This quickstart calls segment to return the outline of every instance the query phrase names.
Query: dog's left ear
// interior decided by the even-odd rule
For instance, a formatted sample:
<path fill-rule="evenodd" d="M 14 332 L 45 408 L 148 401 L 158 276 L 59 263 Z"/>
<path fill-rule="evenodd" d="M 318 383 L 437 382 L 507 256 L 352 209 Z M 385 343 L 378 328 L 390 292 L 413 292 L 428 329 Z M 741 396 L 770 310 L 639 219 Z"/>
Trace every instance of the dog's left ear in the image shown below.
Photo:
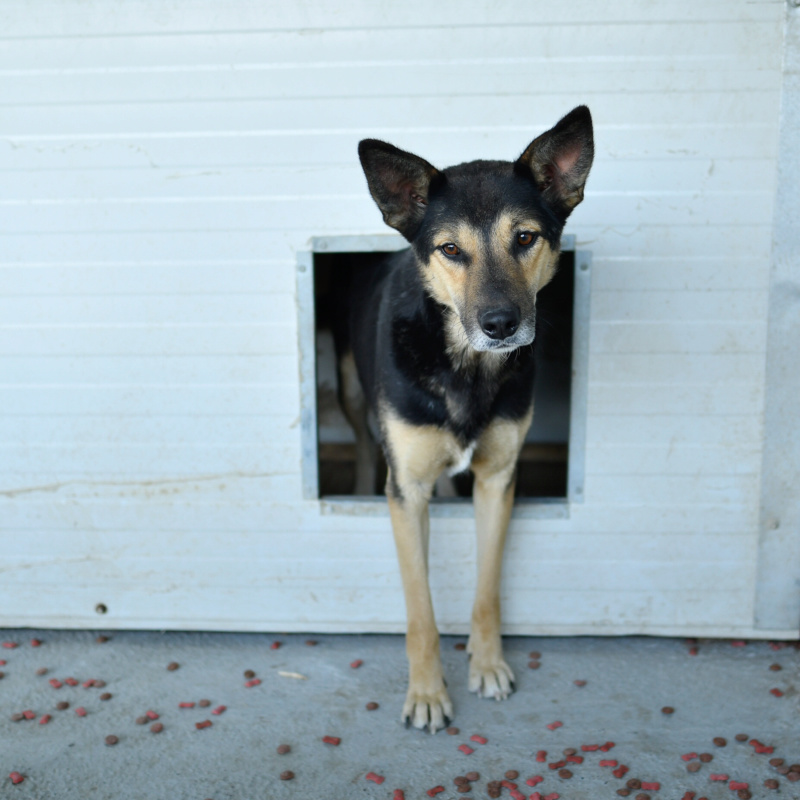
<path fill-rule="evenodd" d="M 402 150 L 388 143 L 373 139 L 366 139 L 359 143 L 358 152 L 371 194 L 382 213 L 385 223 L 396 229 L 411 242 L 425 214 L 430 188 L 434 181 L 443 179 L 441 173 L 427 161 L 411 153 Z"/>
<path fill-rule="evenodd" d="M 534 139 L 515 164 L 515 171 L 532 174 L 539 190 L 564 220 L 584 197 L 584 186 L 592 164 L 594 151 L 592 120 L 589 108 L 580 105 L 564 117 L 551 129 Z"/>

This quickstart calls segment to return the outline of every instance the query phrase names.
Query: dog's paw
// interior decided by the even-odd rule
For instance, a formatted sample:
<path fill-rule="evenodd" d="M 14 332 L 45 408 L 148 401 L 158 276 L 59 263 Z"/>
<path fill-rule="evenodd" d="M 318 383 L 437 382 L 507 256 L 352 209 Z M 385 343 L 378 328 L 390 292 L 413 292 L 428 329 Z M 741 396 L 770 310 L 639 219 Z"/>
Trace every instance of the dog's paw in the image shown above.
<path fill-rule="evenodd" d="M 470 661 L 469 676 L 469 691 L 477 693 L 479 697 L 492 698 L 499 701 L 506 699 L 513 691 L 513 686 L 515 678 L 513 672 L 506 662 L 501 658 L 483 661 L 474 655 Z"/>
<path fill-rule="evenodd" d="M 440 690 L 430 691 L 418 691 L 409 686 L 401 717 L 401 721 L 405 723 L 407 727 L 411 725 L 419 729 L 428 728 L 431 733 L 448 726 L 453 716 L 453 707 L 446 690 L 443 685 Z"/>

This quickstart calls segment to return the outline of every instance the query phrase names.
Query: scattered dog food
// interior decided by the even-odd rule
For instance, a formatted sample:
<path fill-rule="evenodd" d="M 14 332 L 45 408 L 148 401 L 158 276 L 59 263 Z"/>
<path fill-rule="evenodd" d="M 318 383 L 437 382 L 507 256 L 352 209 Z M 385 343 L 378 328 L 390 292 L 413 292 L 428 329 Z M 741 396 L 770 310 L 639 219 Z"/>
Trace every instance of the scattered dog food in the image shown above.
<path fill-rule="evenodd" d="M 563 722 L 556 720 L 556 721 L 550 723 L 546 726 L 550 731 L 555 730 L 563 726 Z"/>
<path fill-rule="evenodd" d="M 295 777 L 295 775 L 291 770 L 287 770 L 280 773 L 280 780 L 285 781 L 293 780 Z"/>
<path fill-rule="evenodd" d="M 107 692 L 100 694 L 99 700 L 103 701 L 107 701 L 111 699 L 112 699 L 112 694 Z"/>
<path fill-rule="evenodd" d="M 427 790 L 428 796 L 433 797 L 442 792 L 446 790 L 444 786 L 437 786 Z"/>
<path fill-rule="evenodd" d="M 214 724 L 209 720 L 205 720 L 200 722 L 196 722 L 195 725 L 196 729 L 201 730 L 212 726 Z"/>
<path fill-rule="evenodd" d="M 56 709 L 59 710 L 64 710 L 68 709 L 70 705 L 69 702 L 65 701 L 59 701 L 56 705 Z"/>
<path fill-rule="evenodd" d="M 39 723 L 40 725 L 44 725 L 49 723 L 50 722 L 52 718 L 50 714 L 45 714 L 40 718 Z"/>
<path fill-rule="evenodd" d="M 208 707 L 211 705 L 211 701 L 207 699 L 201 699 L 202 700 L 198 701 L 198 707 L 204 708 Z"/>
<path fill-rule="evenodd" d="M 339 746 L 341 742 L 341 738 L 327 735 L 322 737 L 322 741 L 327 744 L 335 746 Z"/>
<path fill-rule="evenodd" d="M 460 733 L 460 729 L 456 727 L 452 726 L 451 726 L 447 728 L 446 727 L 446 732 L 448 735 L 452 735 L 454 736 L 459 734 Z"/>
<path fill-rule="evenodd" d="M 214 715 L 220 715 L 226 711 L 227 707 L 225 705 L 221 705 L 210 711 Z"/>
<path fill-rule="evenodd" d="M 727 745 L 727 741 L 725 738 L 721 737 L 716 737 L 712 740 L 714 745 L 718 747 L 724 747 Z"/>
<path fill-rule="evenodd" d="M 25 779 L 23 775 L 18 772 L 14 771 L 10 773 L 9 777 L 12 783 L 16 785 L 22 783 Z"/>
<path fill-rule="evenodd" d="M 470 737 L 471 741 L 484 745 L 488 743 L 488 739 L 487 738 L 477 734 L 475 734 Z"/>
<path fill-rule="evenodd" d="M 105 744 L 108 746 L 114 746 L 119 742 L 119 738 L 115 735 L 109 735 L 105 737 Z"/>
<path fill-rule="evenodd" d="M 79 707 L 75 709 L 75 713 L 79 716 L 84 718 L 87 714 L 87 710 L 83 707 Z"/>
<path fill-rule="evenodd" d="M 159 722 L 154 722 L 156 723 L 151 724 L 149 729 L 152 733 L 156 734 L 162 732 L 164 728 L 163 724 Z"/>
<path fill-rule="evenodd" d="M 281 744 L 275 749 L 279 755 L 283 755 L 287 754 L 292 751 L 290 745 L 286 744 Z"/>
<path fill-rule="evenodd" d="M 244 675 L 245 679 L 251 679 L 256 677 L 256 675 L 255 671 L 254 671 L 250 669 L 244 671 L 243 675 Z"/>
<path fill-rule="evenodd" d="M 375 710 L 379 708 L 379 704 L 377 702 L 371 701 L 366 704 L 365 708 L 370 711 Z"/>
<path fill-rule="evenodd" d="M 471 755 L 474 751 L 474 749 L 465 744 L 461 744 L 457 749 L 466 755 Z"/>
<path fill-rule="evenodd" d="M 181 702 L 178 704 L 180 709 L 190 709 L 195 707 L 196 703 L 194 702 Z"/>
<path fill-rule="evenodd" d="M 245 682 L 245 687 L 250 688 L 260 685 L 262 682 L 259 678 L 254 678 Z"/>
<path fill-rule="evenodd" d="M 363 660 L 359 659 L 357 659 L 350 663 L 350 667 L 353 669 L 358 669 L 363 664 Z"/>
<path fill-rule="evenodd" d="M 371 781 L 379 785 L 381 785 L 385 781 L 385 777 L 378 775 L 374 772 L 370 772 L 365 775 L 366 780 Z"/>
<path fill-rule="evenodd" d="M 587 681 L 582 679 L 577 679 L 573 681 L 574 685 L 578 687 L 583 687 L 587 685 Z"/>
<path fill-rule="evenodd" d="M 675 711 L 674 707 L 668 706 L 664 706 L 666 707 L 662 707 L 661 712 L 666 715 L 670 715 L 674 713 Z"/>
<path fill-rule="evenodd" d="M 169 671 L 174 671 L 178 669 L 180 667 L 179 663 L 175 662 L 171 662 L 167 665 L 166 669 Z"/>
<path fill-rule="evenodd" d="M 282 642 L 278 641 L 271 642 L 270 649 L 276 650 L 278 649 L 282 646 Z"/>

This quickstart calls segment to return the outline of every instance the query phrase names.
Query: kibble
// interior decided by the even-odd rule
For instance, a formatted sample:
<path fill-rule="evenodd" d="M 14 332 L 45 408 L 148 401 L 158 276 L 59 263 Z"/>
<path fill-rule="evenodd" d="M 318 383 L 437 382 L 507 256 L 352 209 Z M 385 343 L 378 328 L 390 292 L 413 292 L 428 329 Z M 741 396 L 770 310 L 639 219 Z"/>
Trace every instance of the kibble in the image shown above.
<path fill-rule="evenodd" d="M 111 699 L 112 698 L 112 694 L 107 692 L 102 694 L 101 694 L 99 698 L 102 701 L 106 701 Z"/>
<path fill-rule="evenodd" d="M 787 773 L 786 777 L 789 781 L 793 782 L 797 782 L 800 778 L 800 771 L 792 770 Z"/>
<path fill-rule="evenodd" d="M 692 762 L 687 765 L 687 771 L 691 773 L 698 772 L 701 768 L 702 764 L 699 762 Z"/>
<path fill-rule="evenodd" d="M 769 764 L 774 767 L 779 767 L 783 765 L 785 763 L 784 759 L 780 758 L 772 758 L 774 759 L 770 759 Z"/>
<path fill-rule="evenodd" d="M 149 721 L 147 716 L 140 716 L 136 718 L 136 724 L 141 725 L 145 725 Z"/>
<path fill-rule="evenodd" d="M 156 722 L 151 725 L 149 729 L 152 733 L 156 734 L 162 732 L 164 728 L 163 724 L 159 722 Z"/>
<path fill-rule="evenodd" d="M 519 772 L 515 770 L 509 770 L 504 773 L 506 779 L 510 781 L 516 780 L 519 776 Z"/>
<path fill-rule="evenodd" d="M 70 705 L 69 702 L 65 701 L 61 701 L 56 704 L 56 709 L 59 710 L 64 710 L 68 709 Z"/>
<path fill-rule="evenodd" d="M 568 769 L 560 769 L 558 772 L 559 777 L 563 779 L 569 779 L 573 777 L 573 773 Z"/>
<path fill-rule="evenodd" d="M 286 744 L 282 744 L 277 747 L 277 752 L 279 755 L 283 755 L 287 754 L 292 751 L 290 745 Z"/>
<path fill-rule="evenodd" d="M 364 662 L 363 661 L 362 659 L 357 659 L 350 663 L 350 667 L 353 669 L 357 669 L 362 666 Z"/>
<path fill-rule="evenodd" d="M 466 784 L 458 786 L 456 791 L 463 794 L 471 791 L 471 787 L 469 783 Z"/>
<path fill-rule="evenodd" d="M 451 726 L 451 727 L 446 728 L 446 733 L 453 736 L 457 735 L 460 733 L 460 729 L 456 727 Z"/>
<path fill-rule="evenodd" d="M 630 789 L 626 788 L 622 788 L 615 791 L 618 796 L 626 797 L 630 795 L 631 791 Z"/>
<path fill-rule="evenodd" d="M 744 733 L 740 733 L 735 735 L 735 740 L 739 742 L 746 742 L 749 738 L 748 734 Z"/>
<path fill-rule="evenodd" d="M 574 685 L 578 687 L 584 687 L 587 683 L 587 681 L 582 679 L 577 679 L 573 681 Z"/>
<path fill-rule="evenodd" d="M 778 663 L 774 663 L 768 668 L 772 671 L 780 671 L 782 670 L 782 666 Z"/>
<path fill-rule="evenodd" d="M 467 773 L 466 773 L 465 777 L 471 782 L 479 781 L 481 775 L 476 771 L 472 771 Z"/>
<path fill-rule="evenodd" d="M 752 796 L 751 792 L 747 789 L 742 789 L 737 792 L 737 797 L 741 800 L 751 800 Z"/>
<path fill-rule="evenodd" d="M 713 744 L 718 747 L 724 747 L 727 745 L 727 741 L 725 738 L 721 737 L 715 737 L 713 740 Z"/>
<path fill-rule="evenodd" d="M 36 675 L 41 676 L 47 674 L 48 670 L 49 669 L 45 667 L 41 667 L 36 670 Z"/>
<path fill-rule="evenodd" d="M 305 643 L 308 646 L 315 646 L 318 644 L 317 640 L 306 640 Z"/>
<path fill-rule="evenodd" d="M 464 776 L 458 776 L 454 779 L 454 783 L 456 786 L 460 786 L 469 784 L 471 782 Z"/>
<path fill-rule="evenodd" d="M 176 662 L 170 662 L 167 666 L 167 670 L 170 671 L 174 671 L 178 669 L 180 665 Z"/>
<path fill-rule="evenodd" d="M 662 707 L 661 712 L 666 715 L 670 715 L 674 713 L 675 711 L 674 707 L 668 706 L 664 706 L 666 707 Z"/>
<path fill-rule="evenodd" d="M 196 729 L 201 730 L 212 726 L 214 724 L 209 720 L 203 720 L 205 721 L 196 722 L 195 725 Z"/>
<path fill-rule="evenodd" d="M 109 735 L 105 737 L 105 744 L 108 746 L 112 746 L 118 744 L 119 738 L 115 735 Z"/>
<path fill-rule="evenodd" d="M 18 772 L 14 771 L 10 773 L 9 777 L 12 783 L 16 785 L 24 781 L 24 776 Z"/>
<path fill-rule="evenodd" d="M 204 708 L 208 707 L 211 705 L 211 701 L 207 699 L 200 699 L 202 700 L 198 701 L 198 706 Z"/>
<path fill-rule="evenodd" d="M 323 743 L 334 745 L 332 746 L 338 746 L 342 740 L 338 737 L 336 737 L 327 735 L 322 738 Z"/>
<path fill-rule="evenodd" d="M 780 784 L 776 779 L 768 779 L 764 781 L 764 786 L 769 789 L 778 789 Z"/>
<path fill-rule="evenodd" d="M 366 709 L 370 711 L 375 710 L 379 708 L 379 704 L 377 702 L 371 701 L 366 704 Z"/>
<path fill-rule="evenodd" d="M 249 669 L 244 671 L 243 676 L 247 679 L 249 680 L 255 678 L 256 674 L 254 670 Z"/>
<path fill-rule="evenodd" d="M 635 800 L 650 800 L 650 796 L 646 794 L 642 793 L 638 794 L 637 793 Z"/>
<path fill-rule="evenodd" d="M 537 651 L 532 651 L 528 654 L 530 659 L 539 660 L 541 659 L 541 653 Z"/>
<path fill-rule="evenodd" d="M 284 781 L 288 781 L 294 779 L 295 775 L 291 770 L 285 770 L 280 775 L 280 780 Z"/>
<path fill-rule="evenodd" d="M 109 637 L 105 635 L 100 635 L 96 637 L 96 641 L 98 644 L 102 644 L 108 642 L 110 637 Z"/>
<path fill-rule="evenodd" d="M 699 760 L 704 763 L 708 763 L 712 761 L 713 759 L 713 755 L 709 753 L 701 753 L 699 756 Z"/>
<path fill-rule="evenodd" d="M 629 779 L 626 783 L 627 787 L 633 790 L 637 790 L 641 788 L 641 780 L 633 778 L 634 779 Z"/>
<path fill-rule="evenodd" d="M 462 651 L 466 650 L 466 644 L 462 642 L 459 642 L 454 644 L 454 649 L 458 651 Z"/>
<path fill-rule="evenodd" d="M 539 669 L 541 665 L 539 661 L 533 660 L 532 660 L 528 662 L 528 668 L 533 669 Z"/>

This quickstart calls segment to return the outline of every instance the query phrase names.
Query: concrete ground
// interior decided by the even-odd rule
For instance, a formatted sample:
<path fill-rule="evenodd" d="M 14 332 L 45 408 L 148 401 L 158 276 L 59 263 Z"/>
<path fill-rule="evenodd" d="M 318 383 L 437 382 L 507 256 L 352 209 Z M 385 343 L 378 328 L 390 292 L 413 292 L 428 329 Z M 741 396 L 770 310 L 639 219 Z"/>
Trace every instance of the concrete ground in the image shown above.
<path fill-rule="evenodd" d="M 400 725 L 406 670 L 403 639 L 396 636 L 360 636 L 114 632 L 101 644 L 97 632 L 0 630 L 0 642 L 19 646 L 0 649 L 0 769 L 0 798 L 74 799 L 125 798 L 211 800 L 392 798 L 399 788 L 407 799 L 426 798 L 440 785 L 439 800 L 488 797 L 487 784 L 514 769 L 520 775 L 503 786 L 501 797 L 560 797 L 564 800 L 615 798 L 632 778 L 660 788 L 634 787 L 628 796 L 678 800 L 689 790 L 709 799 L 745 797 L 800 800 L 800 783 L 787 768 L 800 762 L 800 652 L 793 645 L 702 640 L 695 645 L 684 640 L 639 638 L 507 638 L 506 655 L 517 676 L 517 692 L 505 703 L 478 699 L 466 690 L 467 655 L 454 647 L 464 639 L 444 637 L 442 650 L 459 732 L 431 735 Z M 564 759 L 564 748 L 574 748 L 582 762 L 567 762 L 571 778 L 548 766 Z M 158 714 L 164 731 L 156 733 L 135 721 L 149 710 Z M 481 775 L 460 793 L 454 779 L 474 770 Z M 531 650 L 540 652 L 540 668 L 528 668 Z M 582 745 L 615 744 L 604 751 L 582 751 Z M 246 669 L 254 672 L 261 683 L 247 687 Z M 534 788 L 524 782 L 537 774 L 545 779 Z M 33 719 L 11 720 L 23 711 L 34 711 Z M 81 686 L 89 679 L 105 681 L 105 687 Z M 341 738 L 339 746 L 323 743 L 325 735 Z M 730 789 L 731 781 L 748 783 L 748 790 Z M 14 786 L 8 775 L 16 771 L 25 779 Z M 711 762 L 681 756 L 711 754 Z M 292 747 L 287 755 L 276 752 L 281 743 Z M 769 779 L 778 780 L 778 790 L 764 787 Z M 623 765 L 629 769 L 621 779 L 613 773 Z M 369 772 L 386 779 L 381 784 L 368 779 Z M 178 707 L 207 699 L 208 706 Z M 544 763 L 535 758 L 539 750 L 548 751 Z M 279 779 L 285 770 L 295 773 L 292 780 Z M 114 746 L 104 743 L 110 734 L 119 738 Z M 714 737 L 724 737 L 726 746 L 714 745 Z"/>

